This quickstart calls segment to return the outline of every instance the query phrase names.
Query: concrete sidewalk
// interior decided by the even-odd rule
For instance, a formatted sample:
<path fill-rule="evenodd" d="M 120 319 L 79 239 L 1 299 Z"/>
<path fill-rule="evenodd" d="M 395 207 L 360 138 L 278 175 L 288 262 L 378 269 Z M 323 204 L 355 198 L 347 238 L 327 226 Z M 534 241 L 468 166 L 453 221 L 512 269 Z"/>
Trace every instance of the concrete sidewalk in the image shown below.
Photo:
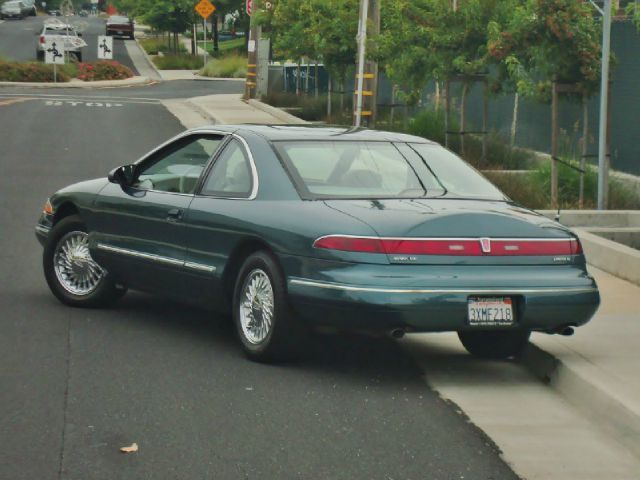
<path fill-rule="evenodd" d="M 485 431 L 504 453 L 505 459 L 519 475 L 530 480 L 640 479 L 640 349 L 637 345 L 640 334 L 640 287 L 589 266 L 589 271 L 597 280 L 602 296 L 602 306 L 589 324 L 577 329 L 572 337 L 551 336 L 544 334 L 534 334 L 527 352 L 519 362 L 479 361 L 467 354 L 454 334 L 409 334 L 399 343 L 412 354 L 425 371 L 427 381 L 445 398 L 457 404 L 473 423 Z M 532 373 L 542 381 L 534 381 Z"/>
<path fill-rule="evenodd" d="M 219 94 L 192 98 L 186 101 L 190 105 L 200 113 L 210 119 L 212 123 L 221 124 L 274 124 L 293 123 L 293 119 L 289 122 L 285 122 L 282 116 L 285 112 L 271 110 L 255 102 L 248 103 L 242 100 L 241 95 L 235 94 Z M 295 118 L 300 123 L 307 123 L 305 122 Z"/>
<path fill-rule="evenodd" d="M 573 337 L 534 335 L 532 342 L 534 346 L 523 358 L 523 362 L 538 376 L 555 388 L 570 402 L 586 413 L 640 458 L 640 349 L 638 343 L 640 336 L 640 287 L 590 266 L 590 271 L 597 281 L 602 297 L 601 307 L 592 321 L 583 327 L 577 329 Z"/>

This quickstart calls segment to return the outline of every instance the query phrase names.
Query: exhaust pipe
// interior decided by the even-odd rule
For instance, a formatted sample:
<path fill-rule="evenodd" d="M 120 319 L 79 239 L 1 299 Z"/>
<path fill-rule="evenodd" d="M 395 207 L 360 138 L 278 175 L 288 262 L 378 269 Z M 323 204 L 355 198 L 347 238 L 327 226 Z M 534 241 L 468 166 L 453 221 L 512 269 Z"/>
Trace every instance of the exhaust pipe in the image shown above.
<path fill-rule="evenodd" d="M 401 328 L 399 328 L 391 330 L 390 335 L 393 339 L 401 339 L 405 334 L 405 330 Z"/>

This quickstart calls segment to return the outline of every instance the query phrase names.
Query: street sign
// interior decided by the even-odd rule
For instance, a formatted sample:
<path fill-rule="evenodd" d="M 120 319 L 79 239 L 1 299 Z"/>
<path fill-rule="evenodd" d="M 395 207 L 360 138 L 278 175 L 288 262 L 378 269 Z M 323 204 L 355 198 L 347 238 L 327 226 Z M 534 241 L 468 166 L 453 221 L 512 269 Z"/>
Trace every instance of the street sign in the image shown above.
<path fill-rule="evenodd" d="M 204 19 L 207 19 L 217 8 L 208 0 L 201 0 L 195 7 L 196 12 Z"/>
<path fill-rule="evenodd" d="M 64 40 L 62 37 L 52 36 L 47 36 L 45 42 L 45 64 L 65 64 L 64 47 Z"/>
<path fill-rule="evenodd" d="M 252 8 L 252 0 L 246 0 L 246 12 L 248 16 L 251 16 Z"/>
<path fill-rule="evenodd" d="M 97 59 L 113 59 L 113 36 L 98 36 L 98 52 Z"/>

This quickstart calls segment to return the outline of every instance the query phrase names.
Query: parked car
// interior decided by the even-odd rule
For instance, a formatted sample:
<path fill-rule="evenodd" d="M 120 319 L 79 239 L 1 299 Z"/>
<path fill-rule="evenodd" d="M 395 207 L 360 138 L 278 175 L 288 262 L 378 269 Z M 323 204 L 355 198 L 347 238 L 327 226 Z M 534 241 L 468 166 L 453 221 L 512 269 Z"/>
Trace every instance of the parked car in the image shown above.
<path fill-rule="evenodd" d="M 502 358 L 519 354 L 533 331 L 568 334 L 591 319 L 600 302 L 597 285 L 587 271 L 579 238 L 567 228 L 513 202 L 460 158 L 435 143 L 410 135 L 349 128 L 244 125 L 202 127 L 182 133 L 133 163 L 112 170 L 107 177 L 78 183 L 56 192 L 47 201 L 35 231 L 43 247 L 44 275 L 53 294 L 66 305 L 95 308 L 113 303 L 130 288 L 209 305 L 232 314 L 241 344 L 249 357 L 261 361 L 285 358 L 300 347 L 309 327 L 317 325 L 392 333 L 395 337 L 407 332 L 456 331 L 468 351 L 481 357 Z"/>
<path fill-rule="evenodd" d="M 0 8 L 0 18 L 5 19 L 10 18 L 14 18 L 23 19 L 30 14 L 29 8 L 21 1 L 17 1 L 13 1 L 5 2 Z"/>
<path fill-rule="evenodd" d="M 36 16 L 37 14 L 37 10 L 35 2 L 35 0 L 21 0 L 21 1 L 24 5 L 27 11 L 27 15 L 32 16 Z"/>
<path fill-rule="evenodd" d="M 65 52 L 71 56 L 75 57 L 78 62 L 81 62 L 83 57 L 82 50 L 88 44 L 81 38 L 82 34 L 76 31 L 73 25 L 67 24 L 56 20 L 52 20 L 45 23 L 39 37 L 38 43 L 36 49 L 36 56 L 38 60 L 44 60 L 45 56 L 45 48 L 47 37 L 56 37 L 63 43 Z"/>
<path fill-rule="evenodd" d="M 86 10 L 84 9 L 79 12 L 79 16 L 83 17 L 87 17 L 89 16 L 89 12 Z"/>
<path fill-rule="evenodd" d="M 106 36 L 124 36 L 134 40 L 134 22 L 129 17 L 123 16 L 112 16 L 107 19 L 106 26 Z"/>
<path fill-rule="evenodd" d="M 61 15 L 59 10 L 55 9 L 49 9 L 47 13 L 51 16 L 59 16 Z"/>

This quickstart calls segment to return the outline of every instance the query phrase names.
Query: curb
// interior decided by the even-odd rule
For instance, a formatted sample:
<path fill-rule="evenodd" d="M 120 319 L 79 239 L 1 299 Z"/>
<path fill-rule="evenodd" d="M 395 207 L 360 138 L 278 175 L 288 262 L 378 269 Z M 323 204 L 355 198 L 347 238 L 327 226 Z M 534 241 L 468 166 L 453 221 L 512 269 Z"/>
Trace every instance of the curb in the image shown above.
<path fill-rule="evenodd" d="M 603 385 L 599 385 L 596 377 L 591 379 L 553 355 L 534 344 L 530 342 L 522 356 L 520 361 L 531 373 L 560 394 L 570 403 L 587 414 L 586 415 L 606 431 L 610 433 L 634 455 L 640 459 L 640 412 L 635 412 L 608 391 Z"/>
<path fill-rule="evenodd" d="M 254 99 L 250 99 L 246 102 L 253 107 L 271 115 L 286 124 L 308 124 L 310 123 L 286 112 L 280 109 L 264 103 Z"/>
<path fill-rule="evenodd" d="M 112 87 L 122 87 L 151 84 L 153 81 L 146 77 L 136 76 L 131 78 L 122 80 L 106 80 L 90 82 L 63 82 L 59 83 L 41 82 L 0 82 L 0 86 L 26 87 L 33 88 L 53 89 L 60 88 L 79 88 L 86 89 Z"/>
<path fill-rule="evenodd" d="M 137 46 L 142 53 L 148 64 L 158 77 L 159 80 L 163 80 L 159 70 L 158 69 L 143 47 L 140 44 L 138 38 L 134 36 L 134 40 Z"/>
<path fill-rule="evenodd" d="M 190 106 L 205 118 L 209 119 L 214 125 L 216 124 L 220 125 L 221 124 L 225 124 L 225 122 L 213 115 L 206 109 L 205 109 L 193 100 L 199 97 L 193 97 L 193 98 L 185 100 L 185 103 L 189 104 Z"/>

